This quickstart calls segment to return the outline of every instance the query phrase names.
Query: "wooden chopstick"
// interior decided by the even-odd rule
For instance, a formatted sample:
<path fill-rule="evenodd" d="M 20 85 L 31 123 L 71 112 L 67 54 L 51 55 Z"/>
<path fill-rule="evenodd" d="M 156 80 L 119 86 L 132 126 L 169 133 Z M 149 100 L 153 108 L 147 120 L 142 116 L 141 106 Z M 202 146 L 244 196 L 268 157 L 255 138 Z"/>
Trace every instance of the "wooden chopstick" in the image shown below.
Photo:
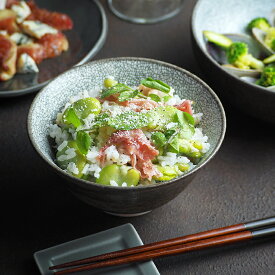
<path fill-rule="evenodd" d="M 87 258 L 70 262 L 49 267 L 50 270 L 80 265 L 87 264 L 99 261 L 105 260 L 109 260 L 117 258 L 145 252 L 169 247 L 177 245 L 182 245 L 191 242 L 198 241 L 206 239 L 225 235 L 243 231 L 268 226 L 275 225 L 275 217 L 272 217 L 263 219 L 246 223 L 238 224 L 211 230 L 189 235 L 162 241 L 140 246 L 113 252 L 108 253 L 97 256 Z"/>
<path fill-rule="evenodd" d="M 212 230 L 168 240 L 123 250 L 109 253 L 76 261 L 71 262 L 50 267 L 50 269 L 55 269 L 86 264 L 86 265 L 60 271 L 58 271 L 54 274 L 64 274 L 72 272 L 80 271 L 102 267 L 121 264 L 130 263 L 138 261 L 143 261 L 154 258 L 196 250 L 205 248 L 218 246 L 241 241 L 242 240 L 250 239 L 256 236 L 262 236 L 263 233 L 267 234 L 271 233 L 262 230 L 253 232 L 248 230 L 274 225 L 275 225 L 275 217 L 274 217 L 264 219 L 247 223 L 239 224 Z M 94 262 L 99 261 L 101 262 Z"/>

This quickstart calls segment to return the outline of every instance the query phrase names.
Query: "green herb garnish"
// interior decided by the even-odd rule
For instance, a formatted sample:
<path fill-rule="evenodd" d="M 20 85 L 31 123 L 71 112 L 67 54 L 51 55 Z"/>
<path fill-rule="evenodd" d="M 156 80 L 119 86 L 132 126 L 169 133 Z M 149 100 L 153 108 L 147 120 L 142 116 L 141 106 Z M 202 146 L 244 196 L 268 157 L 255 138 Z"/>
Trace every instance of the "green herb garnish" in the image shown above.
<path fill-rule="evenodd" d="M 109 96 L 113 94 L 120 94 L 127 91 L 134 91 L 133 89 L 124 84 L 120 83 L 116 84 L 116 85 L 102 90 L 102 93 L 100 97 L 102 99 Z"/>
<path fill-rule="evenodd" d="M 161 91 L 165 93 L 169 93 L 171 89 L 171 87 L 165 83 L 159 80 L 154 80 L 153 78 L 149 77 L 150 78 L 143 79 L 141 82 L 141 84 L 147 87 Z"/>
<path fill-rule="evenodd" d="M 76 137 L 76 143 L 79 150 L 83 155 L 86 155 L 88 152 L 90 146 L 92 142 L 90 135 L 84 131 L 78 131 Z"/>
<path fill-rule="evenodd" d="M 125 91 L 121 93 L 120 94 L 118 98 L 119 101 L 121 102 L 126 101 L 135 97 L 139 94 L 139 91 L 137 90 L 133 90 L 135 91 Z"/>
<path fill-rule="evenodd" d="M 158 102 L 162 101 L 161 100 L 161 99 L 158 95 L 154 94 L 150 94 L 148 95 L 153 101 Z"/>

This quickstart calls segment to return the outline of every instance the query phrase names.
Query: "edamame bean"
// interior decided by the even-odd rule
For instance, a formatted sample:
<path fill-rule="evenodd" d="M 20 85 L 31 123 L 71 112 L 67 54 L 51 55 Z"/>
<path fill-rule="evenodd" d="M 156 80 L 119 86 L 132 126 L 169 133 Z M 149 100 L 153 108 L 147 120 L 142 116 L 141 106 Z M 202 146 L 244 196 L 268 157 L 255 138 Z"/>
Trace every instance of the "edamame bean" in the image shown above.
<path fill-rule="evenodd" d="M 97 183 L 105 185 L 111 185 L 110 182 L 111 180 L 115 181 L 118 185 L 119 186 L 123 186 L 121 185 L 126 182 L 127 186 L 136 186 L 138 183 L 140 179 L 140 175 L 139 171 L 133 168 L 128 169 L 128 167 L 126 166 L 121 166 L 114 164 L 113 164 L 105 166 L 100 172 L 100 176 L 96 181 Z"/>
<path fill-rule="evenodd" d="M 84 119 L 90 115 L 90 114 L 94 114 L 96 115 L 100 113 L 101 109 L 101 105 L 98 99 L 91 97 L 89 98 L 87 98 L 81 99 L 73 103 L 73 107 L 75 110 L 75 111 L 79 118 Z"/>
<path fill-rule="evenodd" d="M 104 81 L 104 85 L 107 89 L 108 88 L 115 86 L 117 83 L 118 85 L 118 81 L 115 80 L 111 78 L 106 78 Z"/>
<path fill-rule="evenodd" d="M 178 169 L 182 172 L 188 171 L 190 167 L 189 164 L 183 163 L 177 163 L 177 165 Z"/>
<path fill-rule="evenodd" d="M 157 165 L 157 168 L 162 174 L 163 175 L 158 177 L 154 176 L 153 179 L 160 181 L 165 181 L 170 180 L 178 176 L 178 174 L 175 168 L 170 166 L 163 166 Z"/>
<path fill-rule="evenodd" d="M 203 148 L 202 142 L 198 141 L 192 141 L 192 145 L 197 149 L 200 150 L 204 149 Z"/>

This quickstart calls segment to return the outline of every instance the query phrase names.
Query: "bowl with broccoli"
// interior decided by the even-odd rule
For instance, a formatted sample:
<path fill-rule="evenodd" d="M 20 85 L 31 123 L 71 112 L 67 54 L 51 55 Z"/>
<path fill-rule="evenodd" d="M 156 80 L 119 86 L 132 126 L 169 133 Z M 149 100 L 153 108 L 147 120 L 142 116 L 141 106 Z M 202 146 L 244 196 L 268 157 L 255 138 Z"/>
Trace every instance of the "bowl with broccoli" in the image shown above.
<path fill-rule="evenodd" d="M 195 55 L 199 64 L 210 83 L 217 91 L 222 100 L 249 115 L 270 122 L 275 123 L 275 34 L 275 4 L 273 0 L 256 1 L 246 0 L 240 1 L 232 0 L 228 1 L 224 0 L 218 2 L 207 0 L 199 0 L 194 9 L 192 17 L 192 39 Z"/>

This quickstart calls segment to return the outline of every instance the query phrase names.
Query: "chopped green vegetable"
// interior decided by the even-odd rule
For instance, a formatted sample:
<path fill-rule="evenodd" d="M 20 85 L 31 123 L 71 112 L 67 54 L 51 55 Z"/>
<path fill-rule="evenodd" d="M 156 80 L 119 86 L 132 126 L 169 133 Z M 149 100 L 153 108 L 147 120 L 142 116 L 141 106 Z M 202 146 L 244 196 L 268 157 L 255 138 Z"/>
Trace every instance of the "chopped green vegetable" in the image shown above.
<path fill-rule="evenodd" d="M 114 86 L 118 84 L 119 83 L 115 80 L 111 78 L 106 78 L 104 81 L 104 86 L 107 88 L 113 87 Z"/>
<path fill-rule="evenodd" d="M 158 95 L 154 94 L 150 94 L 148 95 L 153 101 L 157 102 L 161 102 L 161 99 Z"/>
<path fill-rule="evenodd" d="M 131 111 L 127 112 L 125 112 L 114 117 L 112 117 L 110 118 L 108 123 L 109 125 L 110 126 L 118 130 L 127 130 L 138 129 L 144 127 L 148 125 L 149 121 L 146 114 L 144 113 L 139 113 Z"/>
<path fill-rule="evenodd" d="M 166 125 L 171 122 L 174 122 L 174 117 L 177 111 L 178 110 L 174 107 L 170 106 L 163 106 L 152 109 L 146 113 L 146 114 L 149 120 L 148 128 L 150 129 L 154 129 L 162 131 L 166 130 Z"/>
<path fill-rule="evenodd" d="M 224 35 L 210 31 L 203 31 L 203 34 L 206 39 L 210 42 L 211 42 L 224 49 L 230 48 L 228 47 L 233 43 L 231 39 L 230 39 Z"/>
<path fill-rule="evenodd" d="M 143 79 L 141 82 L 141 84 L 147 87 L 161 91 L 165 93 L 169 93 L 171 88 L 169 85 L 159 80 L 154 80 L 153 78 L 149 77 L 150 78 Z"/>
<path fill-rule="evenodd" d="M 96 115 L 100 113 L 101 109 L 101 105 L 98 99 L 91 97 L 87 98 L 85 98 L 78 100 L 75 102 L 72 105 L 75 111 L 75 112 L 80 119 L 84 119 L 88 117 L 91 113 L 92 114 Z"/>
<path fill-rule="evenodd" d="M 124 84 L 120 83 L 116 84 L 116 85 L 102 90 L 102 93 L 100 97 L 102 99 L 106 97 L 110 97 L 108 96 L 115 94 L 119 94 L 126 91 L 134 91 L 133 89 Z"/>
<path fill-rule="evenodd" d="M 194 135 L 195 129 L 194 124 L 195 126 L 195 121 L 193 117 L 188 113 L 177 110 L 176 117 L 177 122 L 179 122 L 180 126 L 180 137 L 182 138 L 189 139 Z"/>
<path fill-rule="evenodd" d="M 177 165 L 178 169 L 182 172 L 188 171 L 190 167 L 190 165 L 185 163 L 177 163 Z"/>
<path fill-rule="evenodd" d="M 167 140 L 166 139 L 165 135 L 163 133 L 159 132 L 153 132 L 151 136 L 151 138 L 153 142 L 158 148 L 163 146 L 165 145 Z"/>
<path fill-rule="evenodd" d="M 62 121 L 63 123 L 68 125 L 72 125 L 76 128 L 82 125 L 82 123 L 80 119 L 78 117 L 73 107 L 74 106 L 69 106 L 65 111 L 62 117 Z"/>
<path fill-rule="evenodd" d="M 260 79 L 257 80 L 256 83 L 257 84 L 264 87 L 274 86 L 275 84 L 275 65 L 270 65 L 266 67 L 265 67 L 261 75 Z"/>
<path fill-rule="evenodd" d="M 235 42 L 228 48 L 227 52 L 227 56 L 228 62 L 238 68 L 243 69 L 251 69 L 249 68 L 258 69 L 263 69 L 264 65 L 263 62 L 255 58 L 250 54 L 248 52 L 248 47 L 246 43 L 240 42 Z"/>
<path fill-rule="evenodd" d="M 85 156 L 80 152 L 76 142 L 77 141 L 72 141 L 68 141 L 68 143 L 61 151 L 57 151 L 56 155 L 56 159 L 58 166 L 59 166 L 63 169 L 67 169 L 69 163 L 74 163 L 76 166 L 78 170 L 78 174 L 72 174 L 75 176 L 79 178 L 81 178 L 83 175 L 82 171 L 87 162 Z M 73 149 L 74 153 L 75 153 L 73 157 L 71 158 L 66 153 L 68 149 Z"/>
<path fill-rule="evenodd" d="M 135 186 L 138 184 L 140 177 L 140 172 L 133 168 L 129 169 L 128 170 L 127 166 L 121 166 L 114 164 L 113 164 L 105 166 L 100 173 L 100 177 L 95 181 L 98 183 L 104 185 L 111 185 L 110 181 L 113 181 L 119 185 L 117 186 L 123 186 L 121 185 L 126 182 L 127 186 Z"/>
<path fill-rule="evenodd" d="M 258 17 L 251 20 L 247 26 L 247 30 L 250 31 L 254 28 L 258 28 L 264 31 L 267 31 L 271 26 L 267 19 L 263 17 Z"/>
<path fill-rule="evenodd" d="M 153 179 L 160 181 L 165 181 L 170 180 L 178 176 L 178 173 L 175 167 L 169 166 L 164 166 L 156 165 L 156 166 L 160 173 L 162 173 L 162 176 L 156 177 L 158 176 L 154 176 Z"/>
<path fill-rule="evenodd" d="M 139 91 L 137 90 L 133 90 L 135 91 L 127 91 L 121 92 L 118 98 L 119 101 L 121 102 L 129 100 L 135 97 L 139 94 Z"/>
<path fill-rule="evenodd" d="M 84 155 L 86 155 L 92 142 L 90 135 L 84 131 L 78 131 L 76 137 L 76 141 L 79 151 Z"/>
<path fill-rule="evenodd" d="M 87 98 L 81 99 L 75 102 L 70 106 L 66 109 L 62 117 L 62 121 L 63 123 L 68 125 L 72 125 L 76 128 L 82 125 L 83 124 L 82 119 L 84 119 L 90 115 L 91 114 L 99 114 L 101 110 L 101 105 L 99 101 L 95 98 L 90 97 L 92 98 Z"/>

